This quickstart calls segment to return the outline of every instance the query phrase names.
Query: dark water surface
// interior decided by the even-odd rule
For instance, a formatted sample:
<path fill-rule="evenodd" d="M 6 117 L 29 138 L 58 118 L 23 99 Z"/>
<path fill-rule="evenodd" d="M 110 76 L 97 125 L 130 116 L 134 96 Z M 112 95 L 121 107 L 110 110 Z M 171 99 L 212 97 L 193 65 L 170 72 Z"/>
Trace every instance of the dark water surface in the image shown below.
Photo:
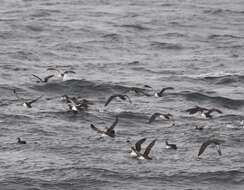
<path fill-rule="evenodd" d="M 0 174 L 0 190 L 69 189 L 131 189 L 170 189 L 197 189 L 201 190 L 220 189 L 244 189 L 244 129 L 240 123 L 244 118 L 244 0 L 228 0 L 205 1 L 195 0 L 123 0 L 91 0 L 87 1 L 77 0 L 0 0 Z M 130 87 L 143 87 L 144 84 L 150 85 L 157 90 L 170 85 L 176 90 L 167 91 L 162 98 L 139 96 L 133 93 L 128 93 L 132 100 L 132 104 L 116 100 L 104 109 L 104 103 L 111 94 L 124 92 Z M 128 152 L 129 148 L 125 140 L 129 137 L 134 141 L 143 137 L 147 138 L 146 144 L 156 137 L 157 142 L 151 153 L 152 161 L 140 161 L 130 158 Z M 67 111 L 67 107 L 59 98 L 64 94 L 86 98 L 95 102 L 88 111 L 74 115 Z M 47 84 L 38 84 L 31 74 L 36 74 L 43 77 L 54 72 L 45 70 L 52 65 L 64 70 L 75 70 L 76 74 L 67 76 L 63 82 L 59 77 L 52 78 Z M 113 122 L 115 115 L 119 115 L 119 122 L 116 127 L 117 137 L 113 139 L 99 139 L 89 126 L 92 123 L 101 128 L 108 126 Z M 197 154 L 202 142 L 212 136 L 224 140 L 222 157 L 218 156 L 214 148 L 208 148 L 201 159 L 197 159 Z M 223 114 L 215 114 L 212 120 L 203 119 L 197 115 L 189 116 L 184 110 L 196 105 L 210 108 L 215 107 L 222 110 Z M 170 113 L 174 115 L 176 126 L 171 127 L 171 122 L 158 120 L 151 124 L 147 124 L 148 119 L 153 112 Z M 32 109 L 25 109 L 11 92 L 16 88 L 20 96 L 28 99 L 44 95 L 42 99 L 34 104 Z M 164 139 L 178 144 L 178 151 L 165 149 Z M 27 141 L 26 145 L 15 144 L 17 136 Z M 202 132 L 194 129 L 196 124 L 207 126 Z"/>

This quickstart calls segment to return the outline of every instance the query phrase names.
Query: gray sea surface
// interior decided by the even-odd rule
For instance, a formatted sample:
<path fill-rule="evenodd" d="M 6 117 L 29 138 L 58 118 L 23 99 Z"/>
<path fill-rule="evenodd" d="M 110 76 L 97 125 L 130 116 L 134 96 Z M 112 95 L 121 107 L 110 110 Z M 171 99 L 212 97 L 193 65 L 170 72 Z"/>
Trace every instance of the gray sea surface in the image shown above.
<path fill-rule="evenodd" d="M 120 0 L 0 0 L 0 183 L 0 190 L 66 190 L 95 189 L 108 190 L 112 189 L 175 190 L 215 190 L 244 189 L 244 128 L 241 124 L 244 116 L 244 0 L 238 0 Z M 142 147 L 146 147 L 156 137 L 157 141 L 150 154 L 152 160 L 137 160 L 129 157 L 127 139 L 135 142 L 143 137 L 148 138 Z M 79 96 L 94 102 L 86 111 L 76 114 L 69 111 L 67 105 L 59 99 L 62 95 Z M 102 138 L 90 128 L 91 122 L 100 129 L 110 126 L 116 115 L 119 119 L 115 138 Z M 184 111 L 197 105 L 222 110 L 223 114 L 213 113 L 213 119 L 205 119 L 196 114 L 190 115 Z M 201 157 L 197 158 L 199 148 L 204 141 L 211 137 L 226 141 L 222 145 L 222 156 L 218 155 L 214 147 L 208 147 Z M 150 95 L 166 86 L 175 89 L 166 91 L 162 97 L 146 96 L 127 91 L 132 87 L 145 89 L 144 85 L 150 85 L 154 90 L 146 89 Z M 148 120 L 153 112 L 170 113 L 174 116 L 175 126 L 170 121 L 159 119 L 148 125 Z M 23 99 L 31 99 L 44 95 L 30 109 L 23 107 L 20 100 L 12 93 L 14 88 Z M 110 95 L 126 92 L 132 101 L 131 105 L 128 101 L 114 100 L 107 107 L 103 106 Z M 76 74 L 67 74 L 63 80 L 57 76 L 55 71 L 47 71 L 51 66 L 61 70 L 74 70 Z M 56 75 L 46 83 L 36 83 L 37 79 L 32 74 L 42 77 L 52 74 Z M 165 148 L 165 139 L 178 145 L 178 150 L 169 150 Z M 17 143 L 17 136 L 28 142 L 24 145 Z M 202 131 L 196 130 L 195 125 L 206 127 Z"/>

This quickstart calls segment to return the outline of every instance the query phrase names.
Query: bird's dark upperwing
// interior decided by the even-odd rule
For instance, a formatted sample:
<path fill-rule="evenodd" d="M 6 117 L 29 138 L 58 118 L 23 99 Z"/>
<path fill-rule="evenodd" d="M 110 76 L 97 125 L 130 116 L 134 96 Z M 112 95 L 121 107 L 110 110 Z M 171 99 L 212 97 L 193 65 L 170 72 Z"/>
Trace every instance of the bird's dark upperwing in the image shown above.
<path fill-rule="evenodd" d="M 148 157 L 149 154 L 156 141 L 156 139 L 152 141 L 147 147 L 143 155 L 144 157 Z"/>
<path fill-rule="evenodd" d="M 214 109 L 211 109 L 207 112 L 210 114 L 213 112 L 218 112 L 216 113 L 222 114 L 223 112 L 221 110 L 213 108 Z"/>
<path fill-rule="evenodd" d="M 132 102 L 128 95 L 123 95 L 124 98 L 127 98 L 130 103 L 132 103 Z M 122 99 L 122 98 L 121 97 L 121 99 Z"/>
<path fill-rule="evenodd" d="M 47 70 L 50 70 L 55 71 L 59 73 L 60 73 L 60 70 L 59 70 L 55 68 L 47 68 Z"/>
<path fill-rule="evenodd" d="M 47 81 L 51 78 L 55 76 L 54 75 L 50 75 L 46 77 L 45 76 L 44 81 L 48 82 Z"/>
<path fill-rule="evenodd" d="M 201 145 L 201 146 L 199 150 L 198 156 L 199 156 L 204 152 L 208 145 L 212 144 L 219 145 L 223 142 L 224 142 L 224 141 L 216 139 L 210 139 L 206 141 Z"/>
<path fill-rule="evenodd" d="M 144 138 L 139 140 L 138 140 L 135 145 L 136 151 L 140 152 L 141 150 L 141 146 L 146 140 L 146 138 Z"/>
<path fill-rule="evenodd" d="M 33 76 L 39 80 L 41 82 L 43 82 L 43 80 L 39 77 L 36 75 L 32 74 L 32 76 Z"/>
<path fill-rule="evenodd" d="M 117 125 L 118 121 L 118 116 L 116 116 L 114 123 L 109 127 L 108 131 L 109 131 L 113 130 L 116 125 Z"/>
<path fill-rule="evenodd" d="M 205 142 L 201 145 L 201 146 L 199 150 L 198 157 L 204 152 L 208 145 L 212 143 L 212 142 L 213 141 L 209 140 Z"/>
<path fill-rule="evenodd" d="M 94 130 L 99 133 L 103 133 L 103 131 L 99 129 L 92 124 L 89 126 Z"/>
<path fill-rule="evenodd" d="M 152 123 L 156 118 L 157 117 L 161 116 L 160 115 L 160 113 L 154 113 L 150 118 L 148 123 Z"/>
<path fill-rule="evenodd" d="M 42 95 L 37 98 L 28 102 L 30 104 L 31 104 L 37 101 L 44 96 Z"/>
<path fill-rule="evenodd" d="M 162 88 L 162 90 L 158 93 L 161 95 L 162 95 L 164 91 L 169 90 L 173 90 L 175 88 L 171 87 L 165 87 L 167 88 Z"/>
<path fill-rule="evenodd" d="M 104 106 L 106 106 L 116 97 L 118 97 L 118 95 L 113 95 L 109 97 Z"/>
<path fill-rule="evenodd" d="M 66 74 L 70 73 L 75 74 L 75 72 L 70 70 L 69 71 L 65 71 L 64 74 Z"/>
<path fill-rule="evenodd" d="M 170 120 L 171 117 L 173 117 L 173 115 L 168 113 L 169 114 L 163 114 L 163 115 L 165 118 L 166 119 Z"/>

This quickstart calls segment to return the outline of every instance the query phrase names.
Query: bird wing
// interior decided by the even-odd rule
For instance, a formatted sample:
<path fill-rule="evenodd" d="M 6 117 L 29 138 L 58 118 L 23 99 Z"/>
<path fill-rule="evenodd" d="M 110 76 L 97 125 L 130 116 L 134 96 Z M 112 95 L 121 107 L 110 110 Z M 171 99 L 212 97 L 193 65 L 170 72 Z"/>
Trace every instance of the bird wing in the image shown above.
<path fill-rule="evenodd" d="M 214 109 L 211 109 L 207 112 L 210 114 L 213 112 L 218 112 L 216 113 L 222 114 L 223 112 L 221 110 L 213 108 Z"/>
<path fill-rule="evenodd" d="M 99 133 L 103 133 L 103 131 L 99 129 L 92 124 L 89 126 L 95 131 Z"/>
<path fill-rule="evenodd" d="M 161 95 L 162 95 L 164 91 L 172 89 L 171 90 L 175 89 L 172 87 L 165 87 L 167 88 L 162 88 L 162 90 L 158 93 Z"/>
<path fill-rule="evenodd" d="M 131 104 L 132 102 L 129 96 L 127 95 L 124 96 L 128 98 L 126 99 L 128 99 Z"/>
<path fill-rule="evenodd" d="M 42 95 L 37 98 L 28 102 L 30 104 L 31 104 L 37 101 L 44 96 Z"/>
<path fill-rule="evenodd" d="M 104 106 L 107 106 L 114 98 L 118 96 L 119 95 L 113 95 L 109 97 Z"/>
<path fill-rule="evenodd" d="M 168 113 L 169 114 L 162 114 L 166 119 L 170 120 L 171 117 L 173 117 L 173 115 Z"/>
<path fill-rule="evenodd" d="M 55 71 L 59 73 L 61 73 L 60 70 L 59 70 L 55 68 L 47 68 L 47 70 L 51 70 Z"/>
<path fill-rule="evenodd" d="M 201 146 L 199 150 L 198 157 L 202 154 L 210 143 L 211 142 L 208 141 L 204 142 Z"/>
<path fill-rule="evenodd" d="M 75 74 L 75 72 L 70 70 L 68 71 L 64 71 L 64 74 L 66 74 L 70 73 Z"/>
<path fill-rule="evenodd" d="M 126 97 L 131 104 L 132 102 L 128 95 L 124 95 L 118 94 L 120 95 L 116 95 L 122 100 L 126 100 Z"/>
<path fill-rule="evenodd" d="M 113 130 L 116 125 L 117 125 L 118 121 L 118 116 L 116 116 L 116 118 L 112 125 L 109 127 L 108 131 L 109 131 Z"/>
<path fill-rule="evenodd" d="M 50 75 L 46 77 L 45 76 L 44 81 L 48 81 L 50 78 L 54 77 L 54 75 Z"/>
<path fill-rule="evenodd" d="M 221 150 L 220 145 L 217 145 L 217 150 L 220 157 L 222 154 Z"/>
<path fill-rule="evenodd" d="M 32 74 L 32 76 L 33 76 L 42 82 L 43 80 L 41 78 L 36 75 Z"/>
<path fill-rule="evenodd" d="M 199 111 L 200 111 L 198 107 L 194 107 L 196 108 L 191 108 L 184 111 L 187 112 L 191 115 L 197 113 Z"/>
<path fill-rule="evenodd" d="M 145 89 L 146 88 L 154 89 L 152 87 L 148 85 L 144 85 Z"/>
<path fill-rule="evenodd" d="M 140 152 L 141 150 L 141 146 L 146 140 L 146 138 L 144 138 L 139 140 L 138 140 L 135 145 L 136 151 Z"/>
<path fill-rule="evenodd" d="M 152 123 L 156 118 L 156 117 L 160 116 L 160 113 L 156 113 L 152 114 L 152 116 L 150 118 L 148 123 Z"/>
<path fill-rule="evenodd" d="M 152 141 L 147 147 L 143 155 L 145 157 L 147 157 L 149 154 L 156 141 L 156 139 Z"/>

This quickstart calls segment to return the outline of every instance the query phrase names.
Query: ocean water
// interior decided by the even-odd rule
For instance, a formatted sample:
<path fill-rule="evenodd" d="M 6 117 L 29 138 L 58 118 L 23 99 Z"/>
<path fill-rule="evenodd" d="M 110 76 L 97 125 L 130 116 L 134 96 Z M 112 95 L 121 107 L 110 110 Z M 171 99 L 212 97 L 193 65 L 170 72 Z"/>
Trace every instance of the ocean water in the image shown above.
<path fill-rule="evenodd" d="M 0 183 L 0 190 L 40 190 L 121 189 L 187 190 L 244 189 L 244 126 L 240 125 L 244 117 L 244 9 L 244 0 L 217 0 L 213 1 L 187 0 L 91 0 L 87 1 L 81 0 L 0 0 Z M 135 142 L 143 137 L 147 138 L 144 147 L 154 139 L 158 139 L 150 154 L 153 159 L 139 161 L 129 157 L 127 139 Z M 106 101 L 111 94 L 124 93 L 132 87 L 143 88 L 149 84 L 154 90 L 146 90 L 151 94 L 165 87 L 174 87 L 161 97 L 137 95 L 133 92 L 126 93 L 133 102 L 116 100 L 104 107 Z M 87 111 L 76 114 L 71 113 L 65 103 L 59 99 L 64 94 L 71 96 L 79 96 L 94 102 Z M 196 105 L 223 110 L 223 114 L 213 113 L 213 119 L 204 119 L 197 115 L 190 115 L 183 111 Z M 217 138 L 225 141 L 222 146 L 223 155 L 219 157 L 214 147 L 208 147 L 199 160 L 197 156 L 199 148 L 204 141 L 211 137 Z M 116 115 L 119 119 L 115 138 L 101 138 L 90 127 L 91 122 L 100 129 L 110 126 Z M 175 126 L 169 121 L 159 119 L 148 125 L 148 119 L 155 112 L 170 113 L 174 116 Z M 24 108 L 13 93 L 14 88 L 22 99 L 31 99 L 44 95 L 41 99 L 33 104 L 33 109 Z M 69 74 L 62 80 L 52 71 L 46 71 L 50 66 L 63 70 L 74 70 L 76 74 Z M 37 83 L 32 74 L 42 77 L 52 74 L 56 75 L 46 83 Z M 178 151 L 165 149 L 165 139 L 178 145 Z M 26 145 L 17 144 L 17 137 L 27 141 Z M 194 129 L 196 125 L 205 126 L 205 130 L 199 131 Z"/>

